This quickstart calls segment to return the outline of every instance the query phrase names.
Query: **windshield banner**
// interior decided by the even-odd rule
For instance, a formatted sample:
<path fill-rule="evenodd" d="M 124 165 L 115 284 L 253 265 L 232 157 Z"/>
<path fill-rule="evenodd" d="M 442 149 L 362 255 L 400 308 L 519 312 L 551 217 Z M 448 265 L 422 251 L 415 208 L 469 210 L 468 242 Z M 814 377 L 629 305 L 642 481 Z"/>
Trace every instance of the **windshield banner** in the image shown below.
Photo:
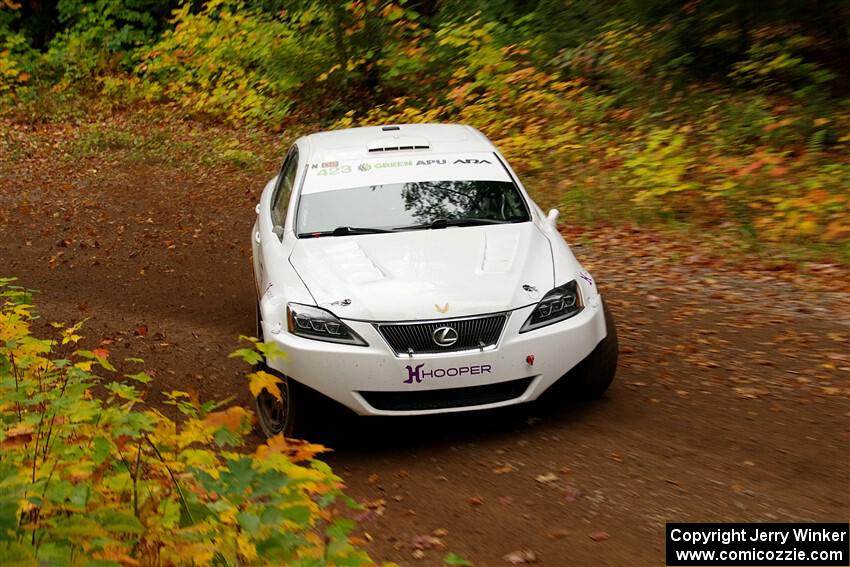
<path fill-rule="evenodd" d="M 474 181 L 511 181 L 505 169 L 494 153 L 483 153 L 430 155 L 406 155 L 401 153 L 364 159 L 316 162 L 309 164 L 302 194 L 349 188 L 408 182 L 465 180 Z"/>

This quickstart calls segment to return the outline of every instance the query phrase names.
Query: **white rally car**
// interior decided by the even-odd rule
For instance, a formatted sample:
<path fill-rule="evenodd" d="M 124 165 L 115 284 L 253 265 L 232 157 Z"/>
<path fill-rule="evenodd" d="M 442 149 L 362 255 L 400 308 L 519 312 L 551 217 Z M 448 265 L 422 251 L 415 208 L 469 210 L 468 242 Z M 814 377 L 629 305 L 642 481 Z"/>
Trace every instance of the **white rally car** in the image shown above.
<path fill-rule="evenodd" d="M 556 228 L 557 209 L 544 216 L 498 150 L 478 131 L 468 126 L 435 124 L 366 127 L 313 134 L 300 138 L 290 149 L 278 175 L 263 189 L 252 234 L 254 275 L 258 297 L 257 336 L 276 343 L 288 355 L 264 361 L 281 379 L 282 402 L 264 390 L 257 399 L 258 418 L 266 435 L 290 434 L 308 412 L 298 393 L 314 390 L 362 415 L 410 415 L 486 409 L 534 400 L 561 379 L 582 395 L 602 395 L 614 377 L 617 361 L 617 332 L 592 276 L 581 266 Z"/>

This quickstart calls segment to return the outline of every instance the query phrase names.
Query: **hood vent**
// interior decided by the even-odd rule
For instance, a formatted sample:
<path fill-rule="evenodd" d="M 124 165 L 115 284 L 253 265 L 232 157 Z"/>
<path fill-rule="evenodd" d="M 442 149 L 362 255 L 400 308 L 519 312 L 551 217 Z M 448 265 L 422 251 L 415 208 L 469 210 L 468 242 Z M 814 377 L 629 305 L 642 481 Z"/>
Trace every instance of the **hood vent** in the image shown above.
<path fill-rule="evenodd" d="M 411 150 L 425 150 L 430 149 L 430 145 L 427 139 L 410 137 L 400 137 L 382 138 L 370 142 L 367 146 L 369 153 Z"/>
<path fill-rule="evenodd" d="M 410 146 L 392 146 L 372 148 L 368 149 L 370 153 L 377 152 L 407 150 L 430 149 L 430 146 L 426 145 L 414 145 Z"/>

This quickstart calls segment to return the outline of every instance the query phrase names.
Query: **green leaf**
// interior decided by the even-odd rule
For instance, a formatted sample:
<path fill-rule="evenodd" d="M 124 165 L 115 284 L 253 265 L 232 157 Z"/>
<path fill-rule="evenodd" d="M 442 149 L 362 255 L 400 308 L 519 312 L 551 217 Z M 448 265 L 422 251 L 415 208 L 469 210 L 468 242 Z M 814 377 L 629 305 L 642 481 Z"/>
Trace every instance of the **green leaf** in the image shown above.
<path fill-rule="evenodd" d="M 33 555 L 31 546 L 12 541 L 0 545 L 0 557 L 2 557 L 2 564 L 6 567 L 37 567 L 38 564 Z"/>
<path fill-rule="evenodd" d="M 237 515 L 237 519 L 241 527 L 248 533 L 255 533 L 259 528 L 261 524 L 260 518 L 255 514 L 248 512 L 239 512 Z"/>
<path fill-rule="evenodd" d="M 51 529 L 51 535 L 55 538 L 66 538 L 74 542 L 80 542 L 106 535 L 106 530 L 92 519 L 76 514 L 64 519 L 56 526 Z"/>
<path fill-rule="evenodd" d="M 242 495 L 247 491 L 257 474 L 253 467 L 253 460 L 249 458 L 242 458 L 228 460 L 227 465 L 227 470 L 221 472 L 221 481 L 228 487 L 228 493 L 235 495 Z"/>
<path fill-rule="evenodd" d="M 154 430 L 159 420 L 156 416 L 149 413 L 131 412 L 125 412 L 115 415 L 114 420 L 114 428 L 113 432 L 114 436 L 128 435 L 132 437 L 136 437 L 142 432 L 149 432 Z"/>
<path fill-rule="evenodd" d="M 255 365 L 261 363 L 263 359 L 260 353 L 252 349 L 242 348 L 243 349 L 238 349 L 228 355 L 231 358 L 240 358 L 244 361 L 251 365 Z"/>
<path fill-rule="evenodd" d="M 288 356 L 286 352 L 281 349 L 278 343 L 270 341 L 269 342 L 259 343 L 256 346 L 259 351 L 265 355 L 266 359 L 271 359 L 278 358 L 283 360 L 287 360 Z"/>
<path fill-rule="evenodd" d="M 119 382 L 111 382 L 106 385 L 106 389 L 119 397 L 129 401 L 138 402 L 143 401 L 137 390 L 132 386 Z"/>
<path fill-rule="evenodd" d="M 69 497 L 74 486 L 69 481 L 63 479 L 59 480 L 54 480 L 50 483 L 45 491 L 45 497 L 50 502 L 58 504 L 64 504 Z"/>
<path fill-rule="evenodd" d="M 307 525 L 311 517 L 311 512 L 309 508 L 305 506 L 292 506 L 283 510 L 283 516 L 287 519 L 300 525 Z"/>
<path fill-rule="evenodd" d="M 146 530 L 139 520 L 130 512 L 125 512 L 109 510 L 97 515 L 97 519 L 103 528 L 110 532 L 128 534 L 141 534 Z"/>
<path fill-rule="evenodd" d="M 465 559 L 454 552 L 450 552 L 445 555 L 442 560 L 444 565 L 461 566 L 473 566 L 473 563 Z"/>
<path fill-rule="evenodd" d="M 90 492 L 88 485 L 84 484 L 77 484 L 71 491 L 68 497 L 70 504 L 77 508 L 84 509 L 88 501 Z"/>
<path fill-rule="evenodd" d="M 326 529 L 326 535 L 331 538 L 343 539 L 357 527 L 353 520 L 346 518 L 338 518 Z"/>
<path fill-rule="evenodd" d="M 140 372 L 133 374 L 127 374 L 125 377 L 142 383 L 150 383 L 153 379 L 151 376 L 144 372 Z"/>
<path fill-rule="evenodd" d="M 160 505 L 160 516 L 163 528 L 172 529 L 178 526 L 180 521 L 182 506 L 179 500 L 175 498 L 164 500 Z"/>
<path fill-rule="evenodd" d="M 4 485 L 4 492 L 3 497 L 0 501 L 0 529 L 2 529 L 4 534 L 16 528 L 18 524 L 18 497 L 22 494 L 9 494 L 11 488 Z M 0 548 L 0 556 L 2 556 L 2 548 Z"/>
<path fill-rule="evenodd" d="M 94 464 L 99 465 L 105 461 L 110 454 L 112 445 L 109 440 L 101 436 L 94 438 L 92 444 L 93 452 L 91 456 Z"/>

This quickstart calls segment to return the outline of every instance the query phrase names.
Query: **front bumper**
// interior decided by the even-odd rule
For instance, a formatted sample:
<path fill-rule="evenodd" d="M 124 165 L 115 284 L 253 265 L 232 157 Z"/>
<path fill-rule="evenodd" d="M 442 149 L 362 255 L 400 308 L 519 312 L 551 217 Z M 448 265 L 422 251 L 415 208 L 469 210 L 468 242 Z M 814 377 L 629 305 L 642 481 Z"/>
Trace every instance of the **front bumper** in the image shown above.
<path fill-rule="evenodd" d="M 522 334 L 518 331 L 535 306 L 530 306 L 510 312 L 498 345 L 490 350 L 396 356 L 373 324 L 368 322 L 344 320 L 349 326 L 369 343 L 368 347 L 344 345 L 302 338 L 287 332 L 285 326 L 263 322 L 265 340 L 277 342 L 288 357 L 267 361 L 272 368 L 342 404 L 361 415 L 419 415 L 493 408 L 535 400 L 548 388 L 590 354 L 606 333 L 601 297 L 597 295 L 573 318 Z M 457 403 L 447 407 L 439 401 L 448 396 L 456 397 Z M 418 398 L 426 402 L 408 403 Z M 528 363 L 529 354 L 533 356 L 533 364 Z"/>

